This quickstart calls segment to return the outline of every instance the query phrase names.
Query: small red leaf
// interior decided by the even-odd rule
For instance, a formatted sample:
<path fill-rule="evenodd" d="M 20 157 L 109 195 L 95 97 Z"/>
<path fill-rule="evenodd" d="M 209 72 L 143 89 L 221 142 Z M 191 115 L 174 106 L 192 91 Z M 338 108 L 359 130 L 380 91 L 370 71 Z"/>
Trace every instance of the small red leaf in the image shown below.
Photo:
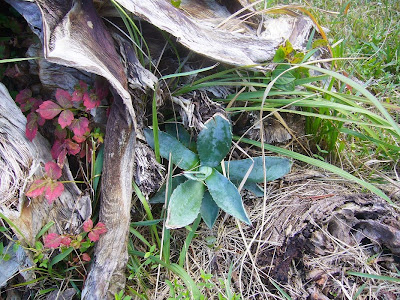
<path fill-rule="evenodd" d="M 39 115 L 37 115 L 37 122 L 39 126 L 43 126 L 46 120 L 44 118 Z"/>
<path fill-rule="evenodd" d="M 62 129 L 60 126 L 56 126 L 54 133 L 55 136 L 57 140 L 63 140 L 65 139 L 67 135 L 67 131 L 66 129 Z"/>
<path fill-rule="evenodd" d="M 43 102 L 41 99 L 31 98 L 30 97 L 29 102 L 31 103 L 32 109 L 31 107 L 32 111 L 36 111 L 40 106 Z"/>
<path fill-rule="evenodd" d="M 88 235 L 89 240 L 93 242 L 95 242 L 99 240 L 99 236 L 98 234 L 94 232 L 90 232 Z"/>
<path fill-rule="evenodd" d="M 83 229 L 85 232 L 89 232 L 91 231 L 93 227 L 93 223 L 91 219 L 86 220 L 83 224 Z"/>
<path fill-rule="evenodd" d="M 86 253 L 83 253 L 81 258 L 82 258 L 83 261 L 90 262 L 91 260 L 90 256 Z"/>
<path fill-rule="evenodd" d="M 106 233 L 107 231 L 105 224 L 101 222 L 98 222 L 96 226 L 94 227 L 92 231 L 99 235 Z"/>
<path fill-rule="evenodd" d="M 48 183 L 46 186 L 45 193 L 45 197 L 48 201 L 49 204 L 51 204 L 62 194 L 64 190 L 64 185 L 60 182 L 55 181 Z"/>
<path fill-rule="evenodd" d="M 72 95 L 72 100 L 73 102 L 77 102 L 82 101 L 83 96 L 84 94 L 87 90 L 87 84 L 85 82 L 81 81 L 80 80 L 79 85 L 75 86 L 75 90 Z"/>
<path fill-rule="evenodd" d="M 61 243 L 61 245 L 66 246 L 70 246 L 71 242 L 71 238 L 66 236 L 62 236 Z"/>
<path fill-rule="evenodd" d="M 60 178 L 62 174 L 62 171 L 58 164 L 52 161 L 50 161 L 45 164 L 45 170 L 48 177 L 54 180 L 56 180 Z"/>
<path fill-rule="evenodd" d="M 63 165 L 67 154 L 67 150 L 66 148 L 65 141 L 62 141 L 56 140 L 53 145 L 51 151 L 51 152 L 53 159 L 57 160 L 57 162 L 59 165 Z"/>
<path fill-rule="evenodd" d="M 29 189 L 25 194 L 26 196 L 35 198 L 43 194 L 47 184 L 47 182 L 46 180 L 38 179 L 33 182 Z"/>
<path fill-rule="evenodd" d="M 68 140 L 65 140 L 66 148 L 68 152 L 68 154 L 73 155 L 75 155 L 79 153 L 80 151 L 80 145 L 74 142 L 70 139 L 66 139 Z"/>
<path fill-rule="evenodd" d="M 86 93 L 83 95 L 83 103 L 84 105 L 87 109 L 88 110 L 95 108 L 99 106 L 101 102 L 101 99 L 98 99 L 97 95 L 93 93 L 90 94 Z"/>
<path fill-rule="evenodd" d="M 57 89 L 56 94 L 55 96 L 58 103 L 64 108 L 71 108 L 72 106 L 72 100 L 71 96 L 68 91 L 61 89 Z"/>
<path fill-rule="evenodd" d="M 61 243 L 62 240 L 62 236 L 61 236 L 56 233 L 49 233 L 44 239 L 44 246 L 47 248 L 52 248 L 54 249 L 59 247 Z"/>
<path fill-rule="evenodd" d="M 74 135 L 72 139 L 78 143 L 83 143 L 87 138 L 86 136 L 82 136 Z"/>
<path fill-rule="evenodd" d="M 37 133 L 38 129 L 38 124 L 37 122 L 38 116 L 36 113 L 32 112 L 27 115 L 26 131 L 25 132 L 27 138 L 31 141 L 34 139 Z"/>
<path fill-rule="evenodd" d="M 72 101 L 74 102 L 78 102 L 82 101 L 83 95 L 83 93 L 79 90 L 75 90 L 72 95 Z"/>
<path fill-rule="evenodd" d="M 85 117 L 81 117 L 78 119 L 74 119 L 69 127 L 73 132 L 74 134 L 78 136 L 82 136 L 86 133 L 90 132 L 89 127 L 89 120 Z"/>
<path fill-rule="evenodd" d="M 27 100 L 32 97 L 32 93 L 30 89 L 26 89 L 22 90 L 17 94 L 16 99 L 15 101 L 21 105 L 25 103 L 26 103 Z"/>
<path fill-rule="evenodd" d="M 59 116 L 58 121 L 58 122 L 63 129 L 71 124 L 74 119 L 74 117 L 73 113 L 69 110 L 64 110 L 64 112 L 63 110 Z"/>
<path fill-rule="evenodd" d="M 62 109 L 59 105 L 55 103 L 50 100 L 46 100 L 48 101 L 43 102 L 36 111 L 45 119 L 52 119 L 59 114 L 62 110 Z"/>

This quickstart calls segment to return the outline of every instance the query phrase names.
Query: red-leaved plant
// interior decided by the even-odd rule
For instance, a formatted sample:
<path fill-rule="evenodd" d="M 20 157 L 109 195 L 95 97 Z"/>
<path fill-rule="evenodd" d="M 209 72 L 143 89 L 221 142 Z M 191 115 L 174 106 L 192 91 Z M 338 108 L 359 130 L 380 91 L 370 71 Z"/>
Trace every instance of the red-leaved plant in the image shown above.
<path fill-rule="evenodd" d="M 52 204 L 56 198 L 60 196 L 64 190 L 64 186 L 62 182 L 56 181 L 62 176 L 62 171 L 59 165 L 52 161 L 45 163 L 45 176 L 41 179 L 35 180 L 31 186 L 25 196 L 32 197 L 37 197 L 44 194 L 45 198 L 48 200 L 49 204 Z"/>
<path fill-rule="evenodd" d="M 109 88 L 106 81 L 96 80 L 94 89 L 89 88 L 82 80 L 76 87 L 72 95 L 67 91 L 62 89 L 57 89 L 55 95 L 56 101 L 50 100 L 42 101 L 41 99 L 32 97 L 32 92 L 28 89 L 22 90 L 16 97 L 16 101 L 20 106 L 21 111 L 27 114 L 26 135 L 31 142 L 34 139 L 38 131 L 38 126 L 43 126 L 46 120 L 52 120 L 55 126 L 54 135 L 55 139 L 51 149 L 51 155 L 56 162 L 49 162 L 45 164 L 46 175 L 41 179 L 35 180 L 29 189 L 26 195 L 30 197 L 37 197 L 44 194 L 50 204 L 63 193 L 64 187 L 62 182 L 57 181 L 61 176 L 61 170 L 63 166 L 67 155 L 79 155 L 81 158 L 91 151 L 92 143 L 86 142 L 91 133 L 90 128 L 90 121 L 91 115 L 87 112 L 99 106 L 102 100 L 108 96 Z M 95 130 L 94 139 L 101 143 L 102 141 L 102 134 Z M 88 162 L 92 155 L 88 155 Z"/>
<path fill-rule="evenodd" d="M 59 247 L 67 247 L 72 246 L 75 248 L 79 248 L 84 241 L 82 235 L 75 236 L 67 235 L 60 235 L 56 233 L 50 233 L 44 237 L 44 247 L 49 248 L 55 249 Z M 99 240 L 99 236 L 107 232 L 105 224 L 99 221 L 93 229 L 93 222 L 90 218 L 83 223 L 83 228 L 84 232 L 89 233 L 88 237 L 91 242 L 95 242 Z"/>

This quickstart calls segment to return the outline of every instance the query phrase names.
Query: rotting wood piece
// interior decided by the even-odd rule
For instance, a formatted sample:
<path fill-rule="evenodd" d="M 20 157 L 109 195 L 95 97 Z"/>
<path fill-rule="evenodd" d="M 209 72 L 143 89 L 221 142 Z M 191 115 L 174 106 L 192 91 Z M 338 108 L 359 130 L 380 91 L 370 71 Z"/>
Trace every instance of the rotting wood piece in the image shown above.
<path fill-rule="evenodd" d="M 101 236 L 95 248 L 95 254 L 91 269 L 82 292 L 82 299 L 114 299 L 114 294 L 125 288 L 125 273 L 124 273 L 128 257 L 127 250 L 127 243 L 129 228 L 132 193 L 133 166 L 134 162 L 135 142 L 135 128 L 129 113 L 120 97 L 114 95 L 115 99 L 112 105 L 110 115 L 107 124 L 107 129 L 105 138 L 104 159 L 104 166 L 102 175 L 101 198 L 101 205 L 99 217 L 100 221 L 105 223 L 108 232 Z"/>

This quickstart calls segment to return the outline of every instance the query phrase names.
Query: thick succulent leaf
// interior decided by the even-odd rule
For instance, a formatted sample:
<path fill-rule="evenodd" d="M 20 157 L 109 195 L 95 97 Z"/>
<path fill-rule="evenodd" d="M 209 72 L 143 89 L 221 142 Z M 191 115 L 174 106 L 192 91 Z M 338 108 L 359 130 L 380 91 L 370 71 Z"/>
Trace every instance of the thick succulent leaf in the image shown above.
<path fill-rule="evenodd" d="M 264 193 L 262 188 L 256 183 L 252 182 L 246 182 L 243 187 L 243 189 L 245 189 L 249 191 L 255 195 L 257 197 L 263 197 Z"/>
<path fill-rule="evenodd" d="M 165 131 L 172 136 L 177 138 L 184 146 L 192 150 L 196 150 L 196 145 L 194 141 L 189 132 L 185 129 L 183 125 L 178 123 L 167 123 L 165 126 Z"/>
<path fill-rule="evenodd" d="M 247 178 L 247 182 L 264 182 L 264 173 L 263 162 L 262 157 L 256 157 L 252 159 L 237 160 L 225 162 L 225 168 L 228 174 L 231 181 L 241 181 L 245 176 L 252 165 L 254 160 L 253 169 Z M 280 157 L 271 157 L 265 157 L 265 173 L 267 181 L 271 181 L 280 178 L 290 172 L 292 162 L 288 159 Z"/>
<path fill-rule="evenodd" d="M 201 130 L 198 136 L 197 144 L 197 148 L 200 159 L 202 165 L 211 167 L 215 167 L 219 165 L 223 158 L 226 156 L 230 149 L 232 140 L 232 134 L 231 125 L 229 121 L 221 114 L 217 113 L 210 119 L 205 123 L 205 128 Z"/>
<path fill-rule="evenodd" d="M 166 227 L 171 229 L 183 227 L 188 225 L 194 221 L 199 214 L 204 193 L 205 187 L 203 183 L 198 181 L 188 180 L 177 187 L 174 191 L 171 196 L 170 201 L 168 208 L 168 214 L 166 223 Z"/>
<path fill-rule="evenodd" d="M 164 184 L 156 194 L 151 198 L 149 202 L 152 204 L 161 203 L 165 203 L 166 184 Z M 174 176 L 176 177 L 172 177 L 172 191 L 179 185 L 187 180 L 187 178 L 183 176 Z"/>
<path fill-rule="evenodd" d="M 174 137 L 164 132 L 159 132 L 160 155 L 164 158 L 169 159 L 169 154 L 172 153 L 172 162 L 180 168 L 186 170 L 192 169 L 199 164 L 199 159 L 197 155 L 193 152 L 187 148 Z M 146 139 L 149 145 L 154 149 L 154 144 L 153 131 L 150 129 L 145 129 L 144 132 Z"/>
<path fill-rule="evenodd" d="M 212 174 L 206 179 L 206 183 L 209 191 L 213 199 L 218 206 L 223 210 L 229 214 L 250 225 L 251 223 L 243 206 L 241 196 L 234 184 L 216 170 L 214 169 Z"/>
<path fill-rule="evenodd" d="M 200 166 L 198 170 L 196 171 L 187 171 L 183 172 L 183 175 L 189 179 L 194 180 L 200 181 L 204 181 L 207 177 L 211 175 L 212 173 L 213 168 L 205 166 Z"/>
<path fill-rule="evenodd" d="M 200 211 L 202 218 L 206 224 L 210 229 L 212 228 L 218 216 L 219 211 L 219 207 L 218 206 L 213 199 L 209 191 L 205 191 L 202 202 Z"/>

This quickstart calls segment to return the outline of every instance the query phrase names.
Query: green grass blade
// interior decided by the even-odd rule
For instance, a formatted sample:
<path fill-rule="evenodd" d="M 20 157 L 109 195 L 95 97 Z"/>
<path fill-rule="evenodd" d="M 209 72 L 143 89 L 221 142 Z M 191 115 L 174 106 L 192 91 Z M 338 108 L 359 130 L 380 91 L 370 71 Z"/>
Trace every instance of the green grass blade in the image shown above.
<path fill-rule="evenodd" d="M 381 141 L 366 135 L 350 129 L 346 128 L 342 128 L 341 127 L 340 132 L 359 138 L 363 140 L 367 140 L 372 142 L 379 146 L 380 145 L 393 150 L 398 151 L 399 154 L 400 152 L 400 147 Z"/>
<path fill-rule="evenodd" d="M 73 251 L 74 251 L 74 248 L 72 247 L 70 247 L 63 252 L 54 257 L 50 263 L 48 267 L 49 272 L 51 273 L 52 271 L 53 266 L 64 259 L 65 258 Z"/>
<path fill-rule="evenodd" d="M 367 285 L 367 283 L 364 283 L 357 291 L 354 295 L 353 298 L 353 300 L 357 300 L 359 296 L 360 296 L 362 292 L 365 288 Z"/>
<path fill-rule="evenodd" d="M 397 207 L 390 199 L 390 198 L 379 189 L 373 185 L 352 175 L 345 171 L 337 167 L 330 164 L 292 151 L 282 148 L 267 144 L 264 144 L 264 148 L 269 151 L 270 151 L 296 159 L 315 166 L 324 169 L 340 176 L 346 179 L 357 183 L 365 188 L 369 190 L 373 193 L 384 199 L 393 206 Z M 241 138 L 235 135 L 232 139 L 256 146 L 261 148 L 262 147 L 261 143 L 250 139 L 245 138 Z"/>
<path fill-rule="evenodd" d="M 104 155 L 104 144 L 102 144 L 99 149 L 98 153 L 96 157 L 94 165 L 93 184 L 94 193 L 96 194 L 100 178 L 100 176 L 102 172 Z"/>
<path fill-rule="evenodd" d="M 159 164 L 161 162 L 160 153 L 159 134 L 158 124 L 157 111 L 157 98 L 158 84 L 156 84 L 153 94 L 152 109 L 152 122 L 153 130 L 154 146 L 154 150 L 156 159 Z"/>
<path fill-rule="evenodd" d="M 292 299 L 278 284 L 271 278 L 269 278 L 270 281 L 279 292 L 282 296 L 283 297 L 288 300 L 292 300 Z"/>
<path fill-rule="evenodd" d="M 386 281 L 400 283 L 400 278 L 396 278 L 388 276 L 377 275 L 373 274 L 369 274 L 357 272 L 351 271 L 347 271 L 346 274 L 349 275 L 365 278 L 370 279 L 374 279 Z"/>
<path fill-rule="evenodd" d="M 137 186 L 135 182 L 132 182 L 133 187 L 135 192 L 137 196 L 141 202 L 144 208 L 147 215 L 148 220 L 154 220 L 151 210 L 151 209 L 146 199 L 141 192 L 138 186 Z M 161 248 L 161 243 L 157 230 L 156 225 L 152 225 L 150 226 L 152 233 L 152 234 L 156 240 L 158 247 Z"/>
<path fill-rule="evenodd" d="M 149 258 L 154 262 L 161 265 L 172 272 L 179 276 L 185 284 L 188 289 L 190 290 L 192 298 L 196 300 L 200 299 L 201 298 L 201 294 L 199 289 L 196 284 L 186 271 L 180 266 L 177 264 L 168 264 L 161 260 L 157 257 L 151 255 L 146 258 Z M 136 256 L 145 257 L 146 253 L 141 252 L 134 250 L 130 251 L 129 250 L 129 254 L 136 255 Z"/>
<path fill-rule="evenodd" d="M 366 88 L 345 76 L 337 73 L 333 71 L 314 66 L 304 64 L 300 66 L 302 66 L 331 76 L 347 84 L 353 88 L 358 91 L 374 104 L 376 107 L 382 114 L 391 125 L 400 138 L 400 126 L 396 122 L 391 116 L 379 100 L 369 92 Z"/>
<path fill-rule="evenodd" d="M 374 127 L 379 128 L 388 129 L 392 127 L 390 127 L 383 125 L 376 124 L 372 124 L 364 122 L 354 120 L 350 120 L 346 118 L 338 117 L 316 113 L 309 112 L 305 111 L 292 110 L 288 109 L 278 109 L 279 112 L 283 112 L 296 114 L 306 116 L 312 117 L 316 117 L 322 119 L 339 121 L 339 122 L 356 124 L 361 126 L 362 125 Z M 251 107 L 235 107 L 227 108 L 226 111 L 258 111 L 262 108 L 259 106 L 253 106 Z M 261 109 L 264 111 L 269 111 L 273 112 L 278 110 L 274 107 L 268 108 L 269 107 L 265 107 Z"/>
<path fill-rule="evenodd" d="M 161 77 L 159 80 L 164 80 L 172 78 L 189 76 L 193 75 L 213 69 L 219 65 L 218 63 L 212 66 L 199 69 L 191 71 L 179 73 L 166 75 Z"/>
<path fill-rule="evenodd" d="M 150 249 L 151 245 L 144 236 L 135 229 L 131 227 L 129 229 L 130 233 L 131 233 L 144 243 L 146 245 L 147 245 Z"/>
<path fill-rule="evenodd" d="M 201 215 L 199 214 L 195 221 L 194 221 L 188 234 L 185 240 L 184 244 L 180 253 L 179 260 L 179 266 L 183 267 L 184 265 L 185 260 L 187 252 L 189 248 L 189 246 L 194 237 L 196 231 L 200 223 L 201 219 Z"/>
<path fill-rule="evenodd" d="M 56 223 L 53 221 L 51 221 L 45 225 L 39 232 L 35 237 L 35 240 L 37 240 L 46 232 Z"/>
<path fill-rule="evenodd" d="M 10 63 L 23 61 L 30 60 L 38 59 L 41 57 L 30 57 L 26 58 L 18 58 L 4 59 L 0 59 L 0 63 Z"/>
<path fill-rule="evenodd" d="M 153 219 L 155 220 L 150 220 L 134 222 L 131 222 L 131 226 L 137 226 L 135 227 L 144 226 L 150 226 L 159 224 L 159 223 L 164 220 L 162 219 Z"/>
<path fill-rule="evenodd" d="M 11 227 L 22 237 L 27 244 L 28 246 L 32 246 L 30 244 L 24 235 L 16 225 L 8 218 L 0 212 L 0 218 L 1 218 L 7 222 L 10 226 Z"/>

